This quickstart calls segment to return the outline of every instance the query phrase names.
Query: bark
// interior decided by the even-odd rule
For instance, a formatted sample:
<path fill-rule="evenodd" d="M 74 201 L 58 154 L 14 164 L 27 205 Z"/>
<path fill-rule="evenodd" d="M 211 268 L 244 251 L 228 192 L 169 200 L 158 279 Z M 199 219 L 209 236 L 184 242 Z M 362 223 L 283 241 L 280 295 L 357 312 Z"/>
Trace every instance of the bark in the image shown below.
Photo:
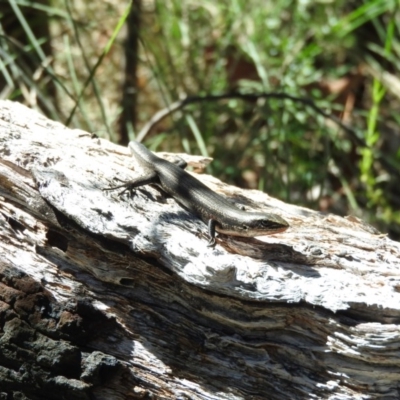
<path fill-rule="evenodd" d="M 0 399 L 55 399 L 391 399 L 400 399 L 400 245 L 354 217 L 341 218 L 286 204 L 263 193 L 230 187 L 209 176 L 198 175 L 207 185 L 249 208 L 271 210 L 285 217 L 292 226 L 284 233 L 256 239 L 237 238 L 219 235 L 216 248 L 207 248 L 206 225 L 154 187 L 139 188 L 132 198 L 102 189 L 117 184 L 115 178 L 128 181 L 134 173 L 135 165 L 127 150 L 78 130 L 70 130 L 17 103 L 1 100 L 0 105 L 0 357 Z M 186 156 L 187 161 L 201 165 L 205 160 Z"/>

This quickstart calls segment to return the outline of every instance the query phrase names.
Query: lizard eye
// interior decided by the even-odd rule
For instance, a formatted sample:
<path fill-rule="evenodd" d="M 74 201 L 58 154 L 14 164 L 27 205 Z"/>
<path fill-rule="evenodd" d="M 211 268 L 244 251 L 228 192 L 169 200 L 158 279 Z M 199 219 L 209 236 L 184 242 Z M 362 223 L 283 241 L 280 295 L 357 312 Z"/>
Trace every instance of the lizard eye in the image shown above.
<path fill-rule="evenodd" d="M 242 230 L 246 231 L 250 228 L 246 225 L 243 225 L 241 226 Z"/>

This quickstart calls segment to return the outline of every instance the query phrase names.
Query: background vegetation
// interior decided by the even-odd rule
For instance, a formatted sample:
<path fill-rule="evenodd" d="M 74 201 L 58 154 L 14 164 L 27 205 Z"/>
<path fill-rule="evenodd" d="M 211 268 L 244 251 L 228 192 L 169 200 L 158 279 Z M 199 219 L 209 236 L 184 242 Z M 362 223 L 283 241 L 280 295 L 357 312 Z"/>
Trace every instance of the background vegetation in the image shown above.
<path fill-rule="evenodd" d="M 145 135 L 144 142 L 153 149 L 208 154 L 215 159 L 209 171 L 225 181 L 241 186 L 260 189 L 284 200 L 323 211 L 361 217 L 398 240 L 400 236 L 400 116 L 398 112 L 400 100 L 400 12 L 398 0 L 278 0 L 149 0 L 92 2 L 61 0 L 46 1 L 0 0 L 0 97 L 22 102 L 71 127 L 83 129 L 124 144 L 137 136 L 141 129 L 157 111 L 182 98 L 230 93 L 265 94 L 259 98 L 242 98 L 238 96 L 222 100 L 194 101 L 164 119 Z M 348 130 L 322 115 L 322 110 L 348 125 Z M 285 98 L 282 93 L 301 99 L 311 99 L 313 103 Z"/>

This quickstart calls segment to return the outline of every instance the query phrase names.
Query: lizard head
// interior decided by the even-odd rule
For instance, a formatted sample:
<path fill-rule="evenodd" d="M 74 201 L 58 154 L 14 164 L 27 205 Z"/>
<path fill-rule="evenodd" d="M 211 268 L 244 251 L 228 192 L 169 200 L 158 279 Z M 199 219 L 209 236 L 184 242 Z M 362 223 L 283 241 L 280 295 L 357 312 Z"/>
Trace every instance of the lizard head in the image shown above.
<path fill-rule="evenodd" d="M 281 217 L 275 214 L 261 213 L 246 213 L 246 217 L 236 221 L 232 221 L 222 226 L 216 226 L 216 230 L 219 232 L 234 236 L 250 237 L 261 236 L 278 233 L 285 231 L 289 226 L 288 222 Z"/>

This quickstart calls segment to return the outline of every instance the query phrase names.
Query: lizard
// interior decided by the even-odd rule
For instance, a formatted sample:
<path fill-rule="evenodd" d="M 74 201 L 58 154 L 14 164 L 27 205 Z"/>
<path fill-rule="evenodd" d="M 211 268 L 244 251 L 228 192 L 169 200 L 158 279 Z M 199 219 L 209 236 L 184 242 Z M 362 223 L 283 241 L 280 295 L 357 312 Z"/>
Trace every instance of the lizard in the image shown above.
<path fill-rule="evenodd" d="M 250 237 L 261 236 L 285 231 L 289 226 L 288 222 L 275 213 L 257 212 L 252 212 L 241 209 L 221 195 L 215 192 L 184 170 L 188 164 L 182 159 L 172 163 L 159 157 L 150 151 L 141 143 L 133 141 L 129 143 L 129 148 L 133 156 L 143 170 L 143 174 L 121 185 L 102 189 L 107 190 L 124 189 L 120 194 L 148 184 L 154 184 L 162 189 L 166 193 L 174 198 L 183 208 L 192 212 L 208 225 L 209 246 L 214 246 L 216 242 L 215 236 L 216 232 L 228 235 L 244 237 Z"/>

